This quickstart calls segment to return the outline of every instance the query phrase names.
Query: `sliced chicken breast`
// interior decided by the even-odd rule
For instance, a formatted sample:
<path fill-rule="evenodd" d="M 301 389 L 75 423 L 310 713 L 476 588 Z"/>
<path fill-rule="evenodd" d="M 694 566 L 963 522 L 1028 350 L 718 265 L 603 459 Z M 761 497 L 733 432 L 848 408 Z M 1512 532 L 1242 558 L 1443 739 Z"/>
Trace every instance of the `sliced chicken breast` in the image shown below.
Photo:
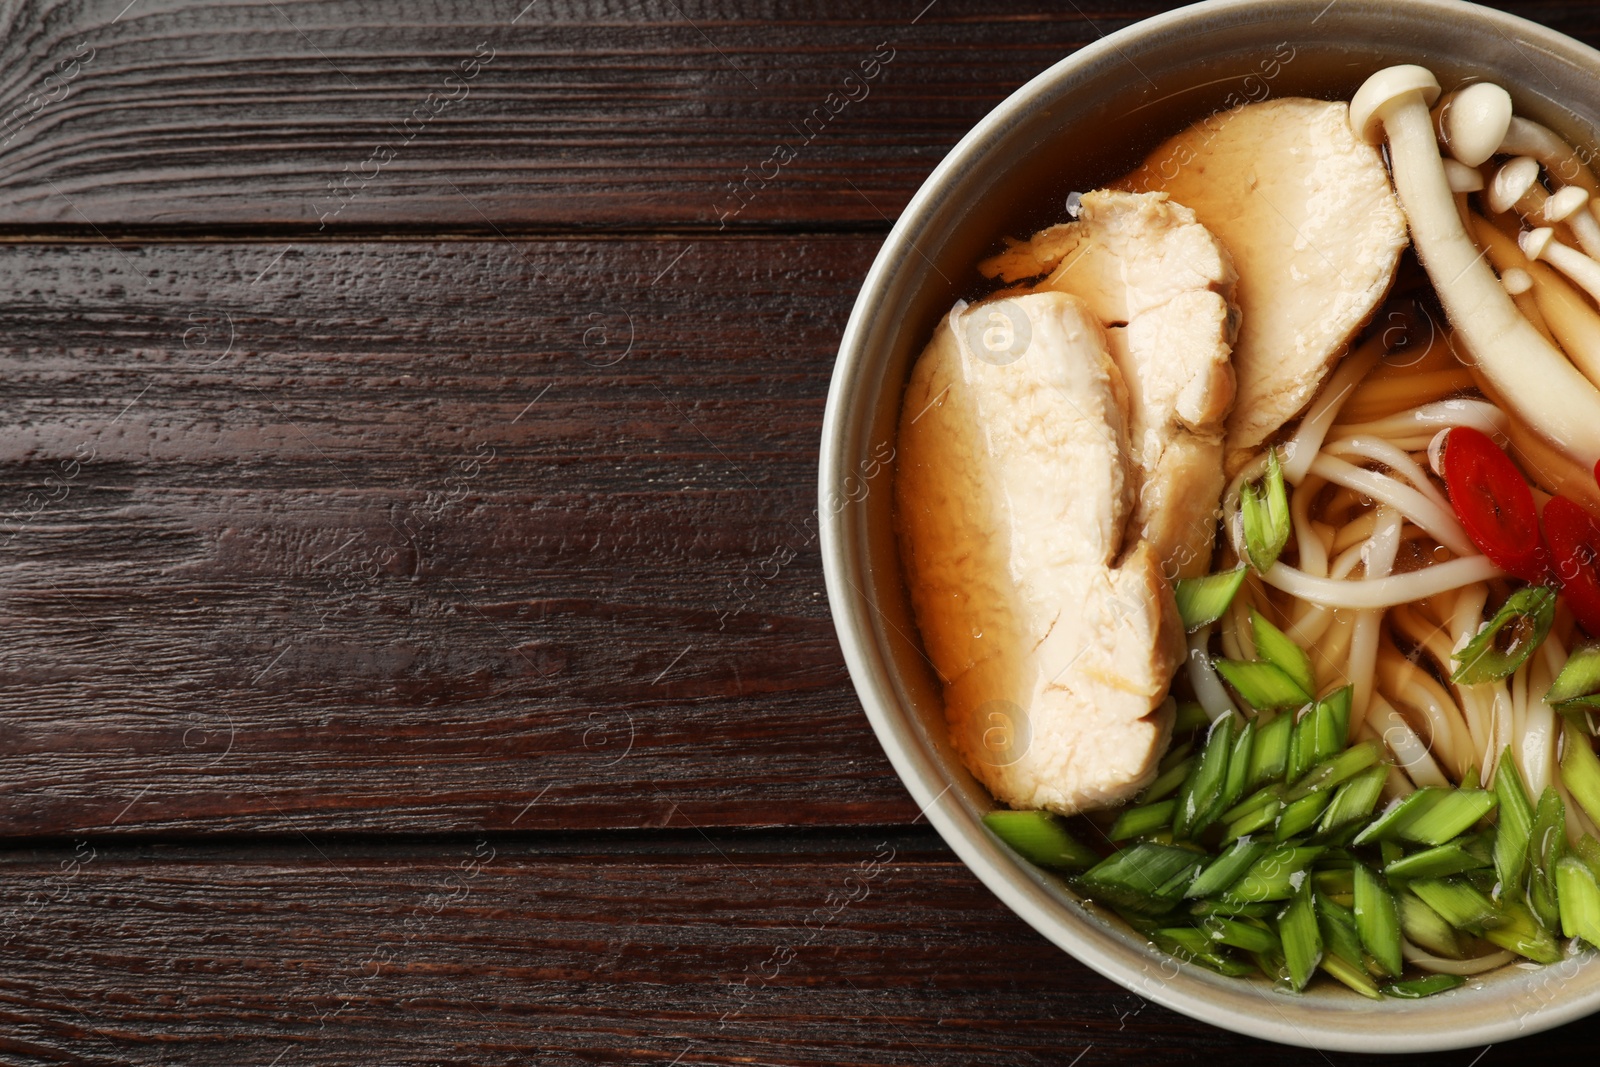
<path fill-rule="evenodd" d="M 1098 318 L 1082 300 L 1061 292 L 1044 292 L 952 310 L 919 359 L 904 398 L 897 451 L 896 518 L 904 567 L 924 644 L 943 683 L 952 741 L 971 771 L 1004 803 L 1067 813 L 1123 801 L 1149 781 L 1170 733 L 1171 713 L 1161 703 L 1182 654 L 1181 626 L 1155 550 L 1140 539 L 1123 537 L 1135 508 L 1138 479 L 1127 445 L 1129 396 Z"/>

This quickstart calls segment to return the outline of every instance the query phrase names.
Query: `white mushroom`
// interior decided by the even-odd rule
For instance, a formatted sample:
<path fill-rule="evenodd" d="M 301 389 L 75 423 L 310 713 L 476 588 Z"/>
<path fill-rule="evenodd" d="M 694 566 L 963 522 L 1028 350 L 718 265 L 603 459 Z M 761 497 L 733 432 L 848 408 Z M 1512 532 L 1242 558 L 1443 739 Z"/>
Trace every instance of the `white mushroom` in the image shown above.
<path fill-rule="evenodd" d="M 1446 96 L 1435 111 L 1440 137 L 1456 160 L 1469 167 L 1478 167 L 1498 151 L 1513 118 L 1511 98 L 1503 87 L 1487 82 L 1479 82 Z"/>
<path fill-rule="evenodd" d="M 1547 265 L 1528 260 L 1515 240 L 1481 216 L 1474 215 L 1472 232 L 1486 249 L 1491 263 L 1504 279 L 1512 270 L 1525 272 L 1534 284 L 1531 290 L 1513 298 L 1517 307 L 1543 336 L 1557 344 L 1588 379 L 1600 386 L 1600 316 L 1586 298 Z"/>
<path fill-rule="evenodd" d="M 1567 142 L 1545 126 L 1519 116 L 1513 116 L 1498 150 L 1499 154 L 1526 155 L 1536 158 L 1552 176 L 1564 183 L 1580 185 L 1594 195 L 1600 195 L 1600 182 Z"/>
<path fill-rule="evenodd" d="M 1516 297 L 1527 293 L 1532 289 L 1534 284 L 1532 276 L 1525 270 L 1513 267 L 1506 270 L 1501 274 L 1501 283 L 1509 295 Z"/>
<path fill-rule="evenodd" d="M 1600 263 L 1579 251 L 1554 239 L 1554 230 L 1548 226 L 1522 232 L 1518 239 L 1519 247 L 1530 260 L 1548 262 L 1600 302 Z"/>
<path fill-rule="evenodd" d="M 1453 159 L 1444 159 L 1444 163 L 1446 176 L 1464 226 L 1469 225 L 1468 220 L 1470 210 L 1467 194 L 1483 190 L 1485 186 L 1482 174 L 1476 167 L 1468 166 Z"/>
<path fill-rule="evenodd" d="M 1600 257 L 1600 223 L 1589 210 L 1590 194 L 1580 186 L 1569 185 L 1550 195 L 1544 204 L 1543 218 L 1552 224 L 1564 222 L 1570 227 L 1574 236 L 1587 254 L 1592 257 Z"/>
<path fill-rule="evenodd" d="M 1523 317 L 1463 227 L 1452 200 L 1427 106 L 1440 94 L 1436 78 L 1423 67 L 1402 64 L 1379 71 L 1362 84 L 1349 108 L 1352 127 L 1371 143 L 1387 136 L 1395 187 L 1410 224 L 1414 246 L 1451 321 L 1483 373 L 1508 406 L 1557 447 L 1591 469 L 1600 458 L 1600 392 Z"/>
<path fill-rule="evenodd" d="M 1513 209 L 1525 216 L 1536 216 L 1541 213 L 1547 193 L 1539 183 L 1540 163 L 1530 156 L 1519 156 L 1510 160 L 1497 170 L 1488 184 L 1485 199 L 1491 211 L 1498 215 Z"/>

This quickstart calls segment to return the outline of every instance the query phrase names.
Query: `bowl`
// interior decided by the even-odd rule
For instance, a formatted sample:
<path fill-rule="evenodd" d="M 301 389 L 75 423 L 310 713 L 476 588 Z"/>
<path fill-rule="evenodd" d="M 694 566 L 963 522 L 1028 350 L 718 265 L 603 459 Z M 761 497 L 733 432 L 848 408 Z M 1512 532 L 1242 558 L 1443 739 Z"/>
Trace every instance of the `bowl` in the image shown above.
<path fill-rule="evenodd" d="M 1100 185 L 1126 172 L 1166 137 L 1208 114 L 1249 100 L 1296 95 L 1347 99 L 1370 72 L 1398 62 L 1431 68 L 1445 89 L 1486 77 L 1510 89 L 1518 111 L 1563 133 L 1586 159 L 1597 154 L 1594 130 L 1600 126 L 1600 53 L 1554 31 L 1503 13 L 1452 0 L 1212 0 L 1140 22 L 1073 53 L 1008 97 L 961 140 L 917 192 L 890 233 L 866 278 L 841 343 L 827 401 L 820 458 L 819 515 L 827 590 L 838 635 L 858 696 L 891 762 L 931 824 L 984 883 L 1026 922 L 1083 963 L 1143 997 L 1205 1022 L 1286 1044 L 1361 1052 L 1415 1052 L 1479 1046 L 1560 1025 L 1600 1009 L 1600 956 L 1588 951 L 1547 967 L 1510 965 L 1447 994 L 1419 1001 L 1370 1001 L 1327 981 L 1298 996 L 1277 993 L 1264 982 L 1227 978 L 1158 952 L 1120 922 L 1075 897 L 1061 880 L 1019 860 L 982 827 L 981 815 L 997 805 L 949 747 L 938 683 L 920 647 L 893 536 L 890 484 L 898 409 L 912 363 L 953 301 L 982 291 L 974 265 L 1005 234 L 1022 236 L 1063 217 L 1067 193 Z"/>

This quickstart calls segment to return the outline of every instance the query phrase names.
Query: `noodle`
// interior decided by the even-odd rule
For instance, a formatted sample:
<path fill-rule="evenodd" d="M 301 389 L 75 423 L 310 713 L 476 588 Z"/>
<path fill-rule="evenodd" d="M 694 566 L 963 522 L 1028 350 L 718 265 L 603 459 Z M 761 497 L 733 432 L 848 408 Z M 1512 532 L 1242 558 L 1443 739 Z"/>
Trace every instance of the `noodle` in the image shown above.
<path fill-rule="evenodd" d="M 1439 428 L 1469 426 L 1491 435 L 1502 434 L 1509 417 L 1499 408 L 1488 401 L 1469 399 L 1453 399 L 1426 404 L 1380 420 L 1336 426 L 1330 436 L 1335 439 L 1348 436 L 1371 435 L 1393 439 L 1408 436 L 1423 435 L 1429 439 Z"/>
<path fill-rule="evenodd" d="M 1458 556 L 1476 555 L 1476 549 L 1447 505 L 1397 481 L 1392 477 L 1355 466 L 1324 452 L 1313 461 L 1311 470 L 1331 482 L 1364 494 L 1399 510 L 1404 517 L 1426 531 Z"/>
<path fill-rule="evenodd" d="M 1402 952 L 1406 961 L 1426 970 L 1462 976 L 1468 976 L 1485 972 L 1502 966 L 1517 958 L 1510 950 L 1500 950 L 1486 955 L 1464 960 L 1454 960 L 1432 955 L 1414 945 L 1408 940 L 1402 938 Z"/>
<path fill-rule="evenodd" d="M 1306 478 L 1313 460 L 1322 448 L 1325 437 L 1355 385 L 1371 371 L 1384 351 L 1382 335 L 1377 334 L 1340 362 L 1339 368 L 1321 391 L 1293 437 L 1285 445 L 1284 475 L 1289 482 L 1297 485 Z"/>
<path fill-rule="evenodd" d="M 1373 690 L 1378 641 L 1383 615 L 1381 609 L 1358 612 L 1352 627 L 1351 647 L 1347 675 L 1353 682 L 1353 697 L 1349 736 L 1355 737 L 1366 717 Z M 1366 576 L 1370 579 L 1387 576 L 1392 569 L 1400 543 L 1402 521 L 1398 513 L 1387 507 L 1379 507 L 1375 513 L 1373 533 L 1362 549 Z"/>
<path fill-rule="evenodd" d="M 1291 595 L 1325 607 L 1359 609 L 1386 608 L 1440 594 L 1471 584 L 1502 576 L 1503 572 L 1483 555 L 1472 555 L 1437 564 L 1423 569 L 1383 578 L 1346 581 L 1318 577 L 1280 562 L 1274 564 L 1262 577 L 1266 583 Z"/>

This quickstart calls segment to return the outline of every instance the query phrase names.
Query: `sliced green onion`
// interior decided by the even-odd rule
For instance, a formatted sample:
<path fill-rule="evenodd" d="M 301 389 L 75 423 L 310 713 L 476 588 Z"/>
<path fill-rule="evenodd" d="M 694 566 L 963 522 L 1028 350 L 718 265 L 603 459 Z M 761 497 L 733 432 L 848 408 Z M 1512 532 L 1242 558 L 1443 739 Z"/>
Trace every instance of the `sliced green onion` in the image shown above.
<path fill-rule="evenodd" d="M 1258 658 L 1277 666 L 1287 674 L 1303 692 L 1309 695 L 1316 691 L 1315 676 L 1311 660 L 1308 653 L 1256 610 L 1251 609 L 1252 630 Z"/>
<path fill-rule="evenodd" d="M 1256 739 L 1251 755 L 1247 788 L 1281 780 L 1287 771 L 1290 744 L 1294 722 L 1293 713 L 1281 712 L 1267 720 L 1258 719 Z"/>
<path fill-rule="evenodd" d="M 1318 705 L 1313 704 L 1296 722 L 1290 742 L 1289 761 L 1286 771 L 1286 782 L 1297 782 L 1317 763 Z"/>
<path fill-rule="evenodd" d="M 1292 801 L 1312 793 L 1331 789 L 1378 763 L 1382 753 L 1375 742 L 1366 741 L 1346 749 L 1330 759 L 1324 761 L 1306 773 L 1285 792 L 1285 799 Z"/>
<path fill-rule="evenodd" d="M 1231 887 L 1270 847 L 1270 843 L 1264 839 L 1245 836 L 1239 839 L 1225 852 L 1198 874 L 1185 892 L 1185 897 L 1191 899 L 1218 895 Z"/>
<path fill-rule="evenodd" d="M 1586 832 L 1573 848 L 1573 853 L 1587 865 L 1596 878 L 1600 880 L 1600 842 Z"/>
<path fill-rule="evenodd" d="M 1409 888 L 1430 908 L 1454 928 L 1475 931 L 1498 921 L 1499 917 L 1492 902 L 1476 888 L 1459 879 L 1418 879 L 1409 883 Z"/>
<path fill-rule="evenodd" d="M 1253 953 L 1276 953 L 1281 950 L 1278 936 L 1270 928 L 1245 921 L 1217 916 L 1206 919 L 1201 927 L 1213 940 L 1229 946 Z"/>
<path fill-rule="evenodd" d="M 1581 938 L 1592 946 L 1600 946 L 1600 885 L 1590 867 L 1577 856 L 1567 855 L 1558 862 L 1556 872 L 1562 933 L 1566 936 Z"/>
<path fill-rule="evenodd" d="M 1443 801 L 1450 791 L 1444 787 L 1429 786 L 1417 790 L 1403 798 L 1391 803 L 1382 814 L 1354 839 L 1353 844 L 1359 845 L 1396 839 L 1400 833 L 1434 806 Z"/>
<path fill-rule="evenodd" d="M 1323 942 L 1313 901 L 1310 879 L 1302 881 L 1278 919 L 1278 931 L 1292 988 L 1298 992 L 1303 990 L 1323 956 Z"/>
<path fill-rule="evenodd" d="M 1402 956 L 1399 912 L 1394 897 L 1382 879 L 1363 863 L 1354 867 L 1354 915 L 1361 943 L 1390 977 L 1398 977 L 1402 972 L 1404 964 Z"/>
<path fill-rule="evenodd" d="M 1276 902 L 1245 902 L 1222 899 L 1204 899 L 1193 902 L 1189 908 L 1190 914 L 1201 918 L 1213 916 L 1260 918 L 1272 916 L 1281 910 L 1281 904 Z"/>
<path fill-rule="evenodd" d="M 1223 834 L 1224 841 L 1231 841 L 1264 829 L 1273 825 L 1283 805 L 1279 796 L 1275 793 L 1267 793 L 1252 805 L 1245 801 L 1231 810 L 1239 812 L 1233 819 L 1227 819 Z"/>
<path fill-rule="evenodd" d="M 1169 827 L 1177 804 L 1176 799 L 1171 798 L 1157 802 L 1123 810 L 1106 836 L 1112 841 L 1120 841 L 1147 835 Z"/>
<path fill-rule="evenodd" d="M 1371 999 L 1381 999 L 1380 990 L 1369 974 L 1360 966 L 1346 961 L 1343 957 L 1331 953 L 1325 955 L 1320 964 L 1322 970 L 1354 991 Z"/>
<path fill-rule="evenodd" d="M 1193 927 L 1168 927 L 1155 930 L 1149 936 L 1156 946 L 1180 959 L 1207 967 L 1225 975 L 1236 977 L 1251 973 L 1254 968 L 1217 949 L 1211 938 L 1205 932 Z"/>
<path fill-rule="evenodd" d="M 1247 567 L 1241 566 L 1232 570 L 1197 578 L 1178 578 L 1172 586 L 1180 617 L 1187 632 L 1192 632 L 1218 621 L 1230 606 L 1247 573 Z"/>
<path fill-rule="evenodd" d="M 1234 731 L 1240 717 L 1230 712 L 1219 718 L 1212 726 L 1198 761 L 1192 768 L 1177 796 L 1177 803 L 1172 822 L 1174 837 L 1181 838 L 1192 836 L 1207 825 L 1218 808 L 1227 781 L 1229 760 L 1233 746 Z"/>
<path fill-rule="evenodd" d="M 1255 722 L 1247 721 L 1237 735 L 1228 759 L 1228 767 L 1222 792 L 1207 821 L 1213 821 L 1224 811 L 1232 808 L 1244 794 L 1249 785 L 1250 768 L 1256 733 Z"/>
<path fill-rule="evenodd" d="M 1484 861 L 1466 850 L 1458 843 L 1453 842 L 1425 850 L 1387 864 L 1384 868 L 1384 875 L 1391 879 L 1441 878 L 1484 867 Z"/>
<path fill-rule="evenodd" d="M 1145 790 L 1139 798 L 1141 803 L 1148 803 L 1165 798 L 1179 788 L 1187 778 L 1198 758 L 1191 757 L 1179 761 L 1160 773 L 1156 779 Z"/>
<path fill-rule="evenodd" d="M 1234 660 L 1219 658 L 1214 661 L 1215 669 L 1238 693 L 1243 700 L 1258 710 L 1270 710 L 1299 706 L 1311 701 L 1311 695 L 1278 666 L 1266 662 Z"/>
<path fill-rule="evenodd" d="M 1527 899 L 1533 913 L 1547 929 L 1559 927 L 1560 916 L 1555 875 L 1556 866 L 1566 852 L 1566 820 L 1564 804 L 1552 785 L 1547 786 L 1535 810 L 1529 844 L 1530 865 Z"/>
<path fill-rule="evenodd" d="M 1494 850 L 1495 868 L 1502 887 L 1501 895 L 1514 896 L 1523 887 L 1528 867 L 1528 845 L 1531 837 L 1533 810 L 1509 745 L 1498 761 L 1494 786 L 1498 802 L 1498 819 Z"/>
<path fill-rule="evenodd" d="M 1241 515 L 1247 557 L 1257 572 L 1265 572 L 1275 563 L 1286 545 L 1291 531 L 1291 519 L 1281 465 L 1275 448 L 1268 451 L 1267 470 L 1260 483 L 1248 482 L 1241 487 Z"/>
<path fill-rule="evenodd" d="M 1396 894 L 1401 926 L 1406 938 L 1421 947 L 1437 955 L 1450 958 L 1461 958 L 1462 953 L 1455 929 L 1448 922 L 1412 892 L 1402 891 Z"/>
<path fill-rule="evenodd" d="M 1329 694 L 1317 702 L 1314 712 L 1317 717 L 1316 739 L 1314 755 L 1317 762 L 1333 757 L 1347 746 L 1352 702 L 1353 687 L 1348 685 Z"/>
<path fill-rule="evenodd" d="M 1325 791 L 1308 794 L 1286 805 L 1279 814 L 1274 832 L 1274 841 L 1283 842 L 1302 833 L 1315 825 L 1331 801 L 1332 793 Z"/>
<path fill-rule="evenodd" d="M 1296 884 L 1308 880 L 1301 876 L 1324 850 L 1319 847 L 1284 844 L 1276 846 L 1257 860 L 1238 881 L 1225 892 L 1224 899 L 1252 902 L 1287 899 L 1294 894 Z"/>
<path fill-rule="evenodd" d="M 1073 870 L 1091 867 L 1100 862 L 1100 858 L 1094 851 L 1075 839 L 1068 831 L 1061 817 L 1046 811 L 1021 811 L 998 810 L 985 813 L 984 822 L 989 830 L 1026 859 L 1041 867 L 1056 870 Z"/>
<path fill-rule="evenodd" d="M 1388 768 L 1379 765 L 1357 775 L 1339 788 L 1332 802 L 1325 811 L 1317 829 L 1318 836 L 1329 836 L 1370 816 L 1380 796 L 1387 777 Z"/>
<path fill-rule="evenodd" d="M 1354 864 L 1347 867 L 1324 867 L 1313 872 L 1314 889 L 1319 894 L 1333 899 L 1343 897 L 1353 897 L 1354 887 Z M 1322 862 L 1329 862 L 1326 853 Z"/>
<path fill-rule="evenodd" d="M 1396 830 L 1394 835 L 1400 839 L 1433 846 L 1441 845 L 1464 832 L 1493 810 L 1497 802 L 1495 794 L 1481 789 L 1465 789 L 1457 788 L 1449 791 L 1426 811 Z"/>
<path fill-rule="evenodd" d="M 1181 896 L 1181 888 L 1175 892 L 1167 888 L 1176 878 L 1183 877 L 1185 886 L 1205 860 L 1204 856 L 1191 850 L 1147 842 L 1139 842 L 1108 857 L 1077 879 L 1077 885 L 1082 894 L 1134 912 L 1158 914 L 1170 909 Z"/>
<path fill-rule="evenodd" d="M 1483 935 L 1490 942 L 1539 963 L 1549 964 L 1562 960 L 1562 952 L 1553 934 L 1527 906 L 1515 901 L 1503 901 L 1498 923 L 1485 929 Z"/>
<path fill-rule="evenodd" d="M 1172 736 L 1177 737 L 1185 735 L 1204 727 L 1209 727 L 1211 720 L 1203 705 L 1195 701 L 1178 701 Z"/>
<path fill-rule="evenodd" d="M 1363 951 L 1354 914 L 1351 909 L 1332 901 L 1324 895 L 1316 892 L 1313 884 L 1313 899 L 1326 952 L 1339 956 L 1360 967 L 1363 957 Z"/>
<path fill-rule="evenodd" d="M 1560 775 L 1562 782 L 1578 804 L 1593 821 L 1600 823 L 1600 757 L 1596 756 L 1587 733 L 1568 718 L 1563 721 L 1563 750 L 1560 766 Z"/>
<path fill-rule="evenodd" d="M 1544 640 L 1553 622 L 1556 596 L 1553 590 L 1543 586 L 1525 586 L 1512 593 L 1492 619 L 1459 651 L 1452 657 L 1459 665 L 1452 677 L 1455 684 L 1475 684 L 1503 679 L 1515 672 Z"/>
<path fill-rule="evenodd" d="M 1458 988 L 1465 984 L 1466 979 L 1457 975 L 1438 973 L 1406 981 L 1389 983 L 1382 987 L 1382 991 L 1385 995 L 1405 999 L 1419 999 Z"/>
<path fill-rule="evenodd" d="M 1564 709 L 1600 707 L 1600 642 L 1587 642 L 1574 649 L 1544 698 L 1546 702 Z"/>

